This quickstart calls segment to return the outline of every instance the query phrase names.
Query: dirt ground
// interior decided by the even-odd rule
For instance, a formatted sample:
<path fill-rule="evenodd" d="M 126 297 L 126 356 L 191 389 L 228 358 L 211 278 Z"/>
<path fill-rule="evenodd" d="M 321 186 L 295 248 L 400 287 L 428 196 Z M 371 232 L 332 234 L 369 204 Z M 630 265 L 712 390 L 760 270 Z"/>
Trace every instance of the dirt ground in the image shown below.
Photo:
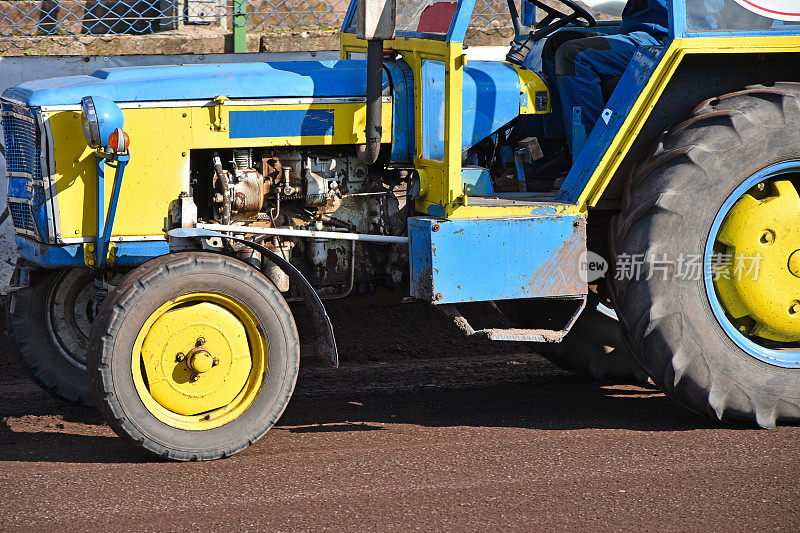
<path fill-rule="evenodd" d="M 521 345 L 468 341 L 442 317 L 421 305 L 396 305 L 388 307 L 331 308 L 344 365 L 338 370 L 310 366 L 302 370 L 293 399 L 278 425 L 256 444 L 233 458 L 210 463 L 169 463 L 150 460 L 124 444 L 105 425 L 95 410 L 66 405 L 40 391 L 2 348 L 0 372 L 0 531 L 32 530 L 327 530 L 490 529 L 785 530 L 800 530 L 800 426 L 768 430 L 715 425 L 676 406 L 655 389 L 626 385 L 594 383 L 563 373 Z"/>

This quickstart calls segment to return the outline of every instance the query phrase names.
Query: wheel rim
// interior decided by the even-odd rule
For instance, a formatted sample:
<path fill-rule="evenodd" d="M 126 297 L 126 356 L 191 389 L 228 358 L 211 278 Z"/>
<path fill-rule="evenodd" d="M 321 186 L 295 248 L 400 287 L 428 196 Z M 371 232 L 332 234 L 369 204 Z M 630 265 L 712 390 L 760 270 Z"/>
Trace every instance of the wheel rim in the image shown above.
<path fill-rule="evenodd" d="M 82 371 L 86 371 L 86 346 L 94 315 L 94 303 L 92 291 L 92 275 L 88 270 L 80 269 L 69 269 L 60 274 L 51 286 L 47 296 L 46 328 L 51 339 L 60 354 L 69 362 Z"/>
<path fill-rule="evenodd" d="M 800 197 L 797 186 L 800 182 L 800 161 L 791 161 L 770 166 L 747 179 L 726 199 L 715 218 L 705 246 L 704 261 L 704 283 L 711 308 L 717 320 L 729 338 L 749 355 L 757 359 L 780 367 L 795 368 L 800 366 L 800 226 Z"/>
<path fill-rule="evenodd" d="M 167 302 L 150 315 L 137 336 L 132 355 L 132 370 L 135 387 L 146 408 L 159 420 L 173 427 L 188 430 L 206 430 L 231 422 L 248 409 L 259 393 L 267 367 L 268 349 L 257 318 L 246 306 L 230 296 L 217 293 L 204 292 L 186 294 Z"/>

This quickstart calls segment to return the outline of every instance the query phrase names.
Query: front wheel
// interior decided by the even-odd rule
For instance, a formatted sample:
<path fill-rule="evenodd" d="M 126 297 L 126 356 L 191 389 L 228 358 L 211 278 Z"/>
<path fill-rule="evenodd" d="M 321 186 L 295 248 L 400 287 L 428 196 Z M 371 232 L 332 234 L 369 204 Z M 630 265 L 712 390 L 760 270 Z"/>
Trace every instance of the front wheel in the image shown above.
<path fill-rule="evenodd" d="M 104 302 L 94 323 L 89 341 L 88 364 L 93 394 L 103 416 L 116 433 L 139 448 L 159 456 L 176 460 L 207 460 L 230 456 L 260 438 L 277 420 L 288 403 L 295 384 L 299 365 L 299 341 L 294 321 L 287 304 L 276 287 L 259 272 L 243 262 L 222 255 L 198 252 L 183 252 L 155 258 L 128 274 Z"/>
<path fill-rule="evenodd" d="M 694 115 L 664 136 L 655 154 L 639 168 L 632 178 L 622 212 L 612 227 L 611 239 L 615 264 L 615 306 L 640 363 L 660 388 L 690 409 L 719 419 L 750 421 L 769 428 L 782 421 L 800 420 L 800 183 L 800 84 L 782 82 L 771 87 L 755 87 L 709 100 L 696 108 Z"/>

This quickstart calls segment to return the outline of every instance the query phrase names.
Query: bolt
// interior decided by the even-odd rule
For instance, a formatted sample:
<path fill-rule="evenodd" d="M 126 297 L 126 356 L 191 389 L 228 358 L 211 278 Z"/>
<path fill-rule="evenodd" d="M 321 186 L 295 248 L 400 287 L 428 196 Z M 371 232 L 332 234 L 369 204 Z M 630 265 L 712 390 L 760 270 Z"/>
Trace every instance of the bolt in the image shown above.
<path fill-rule="evenodd" d="M 219 365 L 219 358 L 217 357 L 213 357 L 212 364 L 212 366 L 216 366 Z"/>
<path fill-rule="evenodd" d="M 187 113 L 182 113 L 182 117 L 185 118 L 187 117 Z"/>
<path fill-rule="evenodd" d="M 196 346 L 198 346 L 198 347 L 203 345 L 207 342 L 206 341 L 203 337 L 198 337 L 197 341 L 196 342 Z"/>
<path fill-rule="evenodd" d="M 436 293 L 434 297 L 435 300 L 438 301 L 442 300 L 443 298 L 443 297 L 442 293 Z"/>
<path fill-rule="evenodd" d="M 438 224 L 434 224 L 432 227 L 432 231 L 434 232 L 438 232 L 440 230 L 440 226 Z"/>
<path fill-rule="evenodd" d="M 192 374 L 190 378 L 190 382 L 196 382 L 199 378 L 199 374 Z"/>
<path fill-rule="evenodd" d="M 763 191 L 765 188 L 765 184 L 762 182 L 757 184 L 757 188 L 759 191 Z"/>
<path fill-rule="evenodd" d="M 573 227 L 577 228 L 581 226 L 581 221 L 579 220 L 575 220 L 573 223 Z"/>
<path fill-rule="evenodd" d="M 760 238 L 760 242 L 765 245 L 772 245 L 775 241 L 775 234 L 772 230 L 768 229 L 764 231 L 764 232 Z"/>
<path fill-rule="evenodd" d="M 178 352 L 176 356 L 176 361 L 179 362 L 183 362 L 185 359 L 185 354 L 181 352 Z"/>
<path fill-rule="evenodd" d="M 182 157 L 186 157 L 186 152 L 182 152 Z"/>
<path fill-rule="evenodd" d="M 789 313 L 793 315 L 800 313 L 800 301 L 796 300 L 790 304 L 789 311 Z"/>

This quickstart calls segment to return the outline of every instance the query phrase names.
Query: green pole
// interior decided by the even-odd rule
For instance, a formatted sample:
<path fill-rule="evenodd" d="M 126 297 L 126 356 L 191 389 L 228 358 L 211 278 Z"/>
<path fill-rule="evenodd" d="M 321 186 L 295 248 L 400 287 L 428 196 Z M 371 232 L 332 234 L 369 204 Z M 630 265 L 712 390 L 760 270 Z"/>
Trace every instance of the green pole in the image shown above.
<path fill-rule="evenodd" d="M 247 0 L 233 0 L 233 15 L 232 19 L 233 23 L 233 53 L 246 53 L 246 6 Z"/>

